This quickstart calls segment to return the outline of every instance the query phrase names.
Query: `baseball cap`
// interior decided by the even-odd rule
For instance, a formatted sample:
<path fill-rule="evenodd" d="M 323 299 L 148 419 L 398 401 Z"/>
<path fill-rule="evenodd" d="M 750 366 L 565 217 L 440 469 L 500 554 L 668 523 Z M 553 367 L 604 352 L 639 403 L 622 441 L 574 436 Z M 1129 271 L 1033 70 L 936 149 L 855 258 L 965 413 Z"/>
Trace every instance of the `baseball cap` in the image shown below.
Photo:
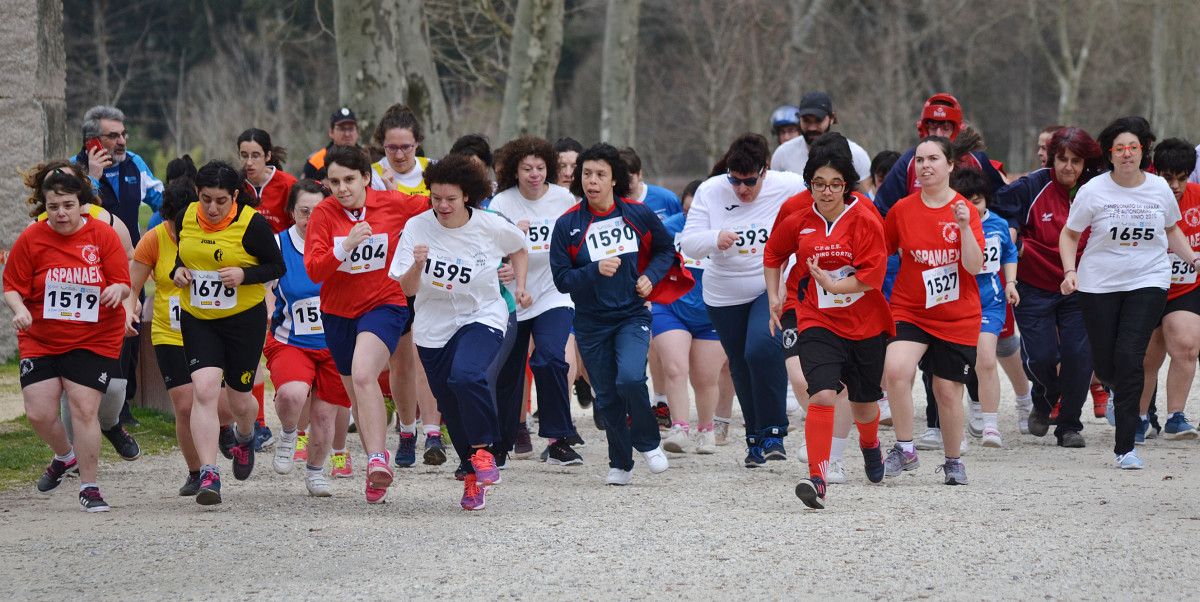
<path fill-rule="evenodd" d="M 808 115 L 823 119 L 833 112 L 832 101 L 826 92 L 817 91 L 807 93 L 803 96 L 800 102 L 798 116 L 804 116 Z"/>
<path fill-rule="evenodd" d="M 356 122 L 357 120 L 353 111 L 346 107 L 342 107 L 335 111 L 330 118 L 330 127 L 342 122 Z"/>

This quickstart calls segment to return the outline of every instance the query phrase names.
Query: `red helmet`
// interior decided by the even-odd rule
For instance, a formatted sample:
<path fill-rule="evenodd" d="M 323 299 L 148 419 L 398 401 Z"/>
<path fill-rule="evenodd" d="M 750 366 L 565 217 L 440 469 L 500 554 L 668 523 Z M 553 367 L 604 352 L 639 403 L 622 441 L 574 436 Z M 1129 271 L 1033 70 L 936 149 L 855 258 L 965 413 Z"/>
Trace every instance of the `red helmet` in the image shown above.
<path fill-rule="evenodd" d="M 954 124 L 951 139 L 956 138 L 962 127 L 962 112 L 960 103 L 954 96 L 948 93 L 938 93 L 930 97 L 925 103 L 922 110 L 920 119 L 915 123 L 920 136 L 924 139 L 928 134 L 925 121 L 929 120 L 938 121 L 948 121 Z"/>

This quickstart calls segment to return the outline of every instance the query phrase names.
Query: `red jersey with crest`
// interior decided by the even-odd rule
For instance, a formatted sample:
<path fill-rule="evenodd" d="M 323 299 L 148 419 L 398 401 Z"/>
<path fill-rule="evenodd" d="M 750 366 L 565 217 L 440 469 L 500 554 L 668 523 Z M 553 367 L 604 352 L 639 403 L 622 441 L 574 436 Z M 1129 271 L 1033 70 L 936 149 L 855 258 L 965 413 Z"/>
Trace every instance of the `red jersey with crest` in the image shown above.
<path fill-rule="evenodd" d="M 846 339 L 863 340 L 883 333 L 894 334 L 894 323 L 886 300 L 880 290 L 886 274 L 887 255 L 882 222 L 870 201 L 864 198 L 855 198 L 838 218 L 829 223 L 813 206 L 794 212 L 780 224 L 775 225 L 764 252 L 764 264 L 768 267 L 781 267 L 793 253 L 798 261 L 789 275 L 784 311 L 795 309 L 798 331 L 816 327 L 825 328 Z M 835 280 L 851 275 L 873 288 L 865 293 L 845 294 L 832 294 L 820 288 L 810 276 L 807 262 L 811 256 L 817 258 L 819 266 L 830 273 Z M 802 299 L 798 289 L 804 287 Z"/>
<path fill-rule="evenodd" d="M 64 236 L 53 230 L 47 221 L 37 222 L 23 231 L 14 244 L 3 273 L 3 288 L 20 294 L 33 319 L 30 328 L 18 332 L 18 345 L 21 358 L 49 356 L 82 349 L 110 358 L 118 359 L 124 339 L 125 312 L 122 306 L 112 308 L 100 306 L 99 295 L 109 285 L 131 283 L 124 246 L 113 228 L 99 220 L 86 218 L 86 223 L 72 235 Z"/>
<path fill-rule="evenodd" d="M 977 344 L 981 322 L 981 307 L 976 278 L 961 265 L 962 234 L 954 217 L 954 205 L 961 200 L 973 209 L 962 195 L 956 193 L 952 201 L 941 208 L 930 208 L 923 202 L 919 191 L 902 198 L 887 214 L 884 229 L 889 253 L 900 252 L 901 263 L 891 296 L 891 306 L 894 319 L 911 323 L 941 340 L 959 344 L 973 346 Z M 970 232 L 981 249 L 985 246 L 981 222 L 977 211 L 970 212 Z"/>
<path fill-rule="evenodd" d="M 1194 183 L 1188 183 L 1184 193 L 1179 200 L 1179 207 L 1182 218 L 1176 225 L 1187 238 L 1189 246 L 1195 251 L 1200 250 L 1200 184 Z M 1168 299 L 1172 300 L 1195 290 L 1200 284 L 1197 280 L 1197 270 L 1173 254 L 1168 254 L 1172 261 L 1171 284 L 1168 293 Z"/>
<path fill-rule="evenodd" d="M 244 189 L 243 194 L 250 194 L 259 199 L 259 203 L 255 208 L 257 212 L 265 218 L 271 227 L 273 232 L 277 234 L 289 228 L 294 222 L 291 214 L 287 212 L 287 203 L 293 186 L 297 181 L 295 177 L 279 168 L 275 168 L 270 180 L 260 189 L 256 189 L 248 180 L 244 182 Z"/>

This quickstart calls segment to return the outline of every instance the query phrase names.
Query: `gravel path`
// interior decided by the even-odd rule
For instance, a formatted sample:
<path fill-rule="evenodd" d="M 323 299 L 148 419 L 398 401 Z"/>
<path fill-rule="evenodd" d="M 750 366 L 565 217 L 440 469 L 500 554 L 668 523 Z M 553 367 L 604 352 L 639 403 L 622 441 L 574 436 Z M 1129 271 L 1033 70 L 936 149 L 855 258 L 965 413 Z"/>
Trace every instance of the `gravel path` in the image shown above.
<path fill-rule="evenodd" d="M 1112 468 L 1111 430 L 1103 420 L 1086 419 L 1086 450 L 1062 450 L 1052 440 L 1018 436 L 1008 386 L 1001 423 L 1007 449 L 972 448 L 965 458 L 972 484 L 947 488 L 933 471 L 940 454 L 922 451 L 923 468 L 881 485 L 868 484 L 854 443 L 846 453 L 849 484 L 832 486 L 827 511 L 806 510 L 792 492 L 807 470 L 794 460 L 751 471 L 740 467 L 742 449 L 732 444 L 714 456 L 676 455 L 667 474 L 650 475 L 639 461 L 633 487 L 604 487 L 607 468 L 602 436 L 578 408 L 576 420 L 588 444 L 583 467 L 552 467 L 534 460 L 513 461 L 482 512 L 468 514 L 457 507 L 462 485 L 452 479 L 453 464 L 400 470 L 386 505 L 369 508 L 362 499 L 361 450 L 356 448 L 356 478 L 335 481 L 335 498 L 308 499 L 299 469 L 289 476 L 275 475 L 265 454 L 249 482 L 225 481 L 225 504 L 208 511 L 175 494 L 184 468 L 179 456 L 159 456 L 102 468 L 101 481 L 114 511 L 93 516 L 78 511 L 73 480 L 48 497 L 37 494 L 32 486 L 0 495 L 0 599 L 211 599 L 358 598 L 547 599 L 564 595 L 580 599 L 811 598 L 1011 598 L 1128 599 L 1157 591 L 1172 598 L 1193 588 L 1200 560 L 1194 544 L 1200 531 L 1200 443 L 1154 440 L 1143 450 L 1148 470 L 1124 472 Z M 886 446 L 895 439 L 889 429 L 881 435 Z"/>

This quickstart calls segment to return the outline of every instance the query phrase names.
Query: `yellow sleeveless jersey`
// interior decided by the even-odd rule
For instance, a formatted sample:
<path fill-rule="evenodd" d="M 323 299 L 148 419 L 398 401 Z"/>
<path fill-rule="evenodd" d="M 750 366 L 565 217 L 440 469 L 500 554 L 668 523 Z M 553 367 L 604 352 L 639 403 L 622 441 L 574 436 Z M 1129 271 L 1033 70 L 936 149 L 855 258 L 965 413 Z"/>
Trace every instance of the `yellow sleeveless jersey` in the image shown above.
<path fill-rule="evenodd" d="M 265 295 L 265 284 L 245 284 L 232 288 L 224 287 L 216 270 L 225 267 L 248 267 L 258 265 L 260 261 L 243 248 L 243 238 L 250 222 L 256 211 L 249 207 L 238 205 L 231 209 L 238 212 L 231 223 L 220 231 L 207 232 L 199 224 L 198 203 L 192 203 L 187 209 L 181 222 L 179 248 L 179 257 L 185 267 L 192 270 L 192 284 L 182 291 L 181 302 L 182 310 L 199 319 L 216 319 L 238 314 L 263 302 Z"/>
<path fill-rule="evenodd" d="M 397 181 L 395 185 L 394 189 L 409 195 L 420 195 L 429 196 L 430 192 L 423 178 L 419 185 L 414 187 L 406 186 Z M 376 174 L 382 179 L 384 174 L 383 160 L 372 164 L 372 168 Z M 430 162 L 429 158 L 425 157 L 415 157 L 423 173 L 428 166 Z"/>
<path fill-rule="evenodd" d="M 166 345 L 183 346 L 180 325 L 183 291 L 176 286 L 171 278 L 178 247 L 167 224 L 163 223 L 152 229 L 146 236 L 156 236 L 158 251 L 158 257 L 152 268 L 151 275 L 156 285 L 155 295 L 153 300 L 152 341 L 153 345 Z"/>
<path fill-rule="evenodd" d="M 98 220 L 104 211 L 104 210 L 100 205 L 94 204 L 88 204 L 87 209 L 88 215 Z M 46 221 L 48 218 L 48 213 L 44 211 L 37 217 L 37 221 Z"/>

